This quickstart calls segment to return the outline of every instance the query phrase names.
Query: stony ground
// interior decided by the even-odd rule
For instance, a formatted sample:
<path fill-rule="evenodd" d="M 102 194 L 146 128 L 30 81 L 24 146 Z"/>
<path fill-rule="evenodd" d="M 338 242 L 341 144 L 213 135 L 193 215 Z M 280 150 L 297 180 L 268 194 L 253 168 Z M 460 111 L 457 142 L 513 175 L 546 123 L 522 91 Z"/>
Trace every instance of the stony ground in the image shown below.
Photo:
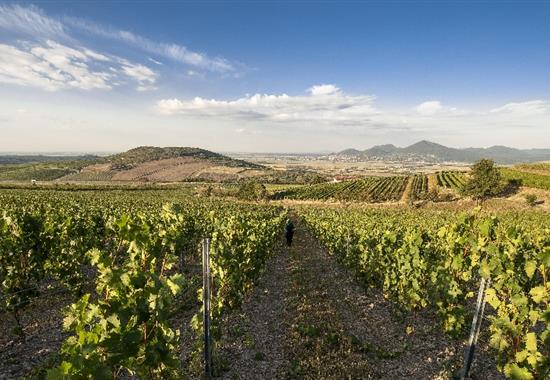
<path fill-rule="evenodd" d="M 435 316 L 428 311 L 417 313 L 404 312 L 383 297 L 379 291 L 360 286 L 351 274 L 323 249 L 310 233 L 298 227 L 293 248 L 281 250 L 273 259 L 248 300 L 239 311 L 229 316 L 225 322 L 227 327 L 220 353 L 224 360 L 225 371 L 223 378 L 232 379 L 449 379 L 461 367 L 466 346 L 465 339 L 455 341 L 441 333 Z M 492 355 L 482 348 L 477 354 L 471 373 L 473 379 L 498 379 L 502 377 L 496 370 Z"/>
<path fill-rule="evenodd" d="M 68 293 L 60 293 L 41 297 L 35 298 L 20 317 L 20 324 L 23 330 L 24 336 L 13 334 L 17 326 L 16 320 L 11 313 L 0 313 L 0 379 L 15 379 L 37 370 L 41 367 L 55 359 L 60 348 L 67 335 L 62 329 L 63 319 L 62 309 L 73 301 Z"/>
<path fill-rule="evenodd" d="M 290 312 L 287 298 L 289 294 L 291 260 L 285 248 L 281 246 L 272 260 L 268 263 L 265 273 L 255 287 L 249 299 L 238 312 L 229 315 L 223 323 L 226 327 L 224 331 L 223 344 L 220 348 L 221 354 L 225 361 L 228 371 L 222 374 L 223 379 L 273 379 L 284 378 L 289 365 L 289 358 L 285 349 L 285 345 L 290 322 L 287 318 Z"/>

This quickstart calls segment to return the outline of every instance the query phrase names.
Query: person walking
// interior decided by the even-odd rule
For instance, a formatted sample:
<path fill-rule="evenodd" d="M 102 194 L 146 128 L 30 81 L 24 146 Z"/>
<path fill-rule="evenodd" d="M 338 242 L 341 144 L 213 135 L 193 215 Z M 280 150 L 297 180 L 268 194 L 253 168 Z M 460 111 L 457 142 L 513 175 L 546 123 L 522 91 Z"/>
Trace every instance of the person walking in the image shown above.
<path fill-rule="evenodd" d="M 287 219 L 287 221 L 285 225 L 285 234 L 287 245 L 289 248 L 291 246 L 295 229 L 295 227 L 292 221 L 293 220 Z"/>

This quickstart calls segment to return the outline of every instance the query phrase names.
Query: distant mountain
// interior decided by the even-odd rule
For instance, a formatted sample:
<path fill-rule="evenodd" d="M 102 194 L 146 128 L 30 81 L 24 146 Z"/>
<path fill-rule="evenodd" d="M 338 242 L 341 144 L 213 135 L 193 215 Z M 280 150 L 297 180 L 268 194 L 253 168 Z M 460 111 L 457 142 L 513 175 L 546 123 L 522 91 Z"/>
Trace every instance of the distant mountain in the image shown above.
<path fill-rule="evenodd" d="M 340 152 L 339 153 L 339 154 L 344 155 L 354 156 L 355 155 L 361 155 L 362 153 L 362 152 L 356 149 L 347 149 Z"/>
<path fill-rule="evenodd" d="M 386 155 L 391 154 L 397 151 L 400 148 L 398 148 L 392 144 L 388 144 L 384 145 L 378 145 L 364 151 L 364 154 L 368 156 L 382 156 Z"/>
<path fill-rule="evenodd" d="M 423 140 L 404 148 L 396 147 L 392 144 L 380 145 L 361 151 L 354 149 L 347 149 L 336 154 L 344 158 L 350 158 L 359 160 L 363 159 L 412 160 L 435 162 L 461 162 L 470 163 L 483 158 L 489 158 L 501 164 L 510 164 L 524 162 L 533 162 L 550 160 L 550 149 L 519 149 L 502 146 L 494 146 L 487 148 L 468 148 L 460 149 L 447 147 L 443 145 L 428 141 Z"/>

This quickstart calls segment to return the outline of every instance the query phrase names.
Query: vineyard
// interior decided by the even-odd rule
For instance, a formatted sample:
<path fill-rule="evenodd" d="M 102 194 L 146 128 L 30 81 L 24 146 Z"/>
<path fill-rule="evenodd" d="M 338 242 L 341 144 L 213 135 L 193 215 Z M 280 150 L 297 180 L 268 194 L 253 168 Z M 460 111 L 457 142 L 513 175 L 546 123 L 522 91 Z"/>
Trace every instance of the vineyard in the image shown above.
<path fill-rule="evenodd" d="M 300 369 L 291 369 L 298 377 L 315 378 L 316 364 L 310 357 L 331 353 L 326 373 L 347 374 L 346 358 L 351 354 L 362 372 L 372 360 L 388 360 L 384 368 L 394 368 L 400 360 L 398 347 L 390 352 L 363 341 L 342 328 L 361 322 L 350 313 L 349 320 L 328 320 L 321 306 L 330 309 L 336 303 L 354 302 L 377 288 L 389 302 L 411 314 L 424 310 L 432 310 L 441 334 L 463 341 L 471 323 L 479 281 L 483 278 L 491 283 L 485 294 L 488 304 L 485 332 L 499 370 L 507 377 L 518 379 L 546 379 L 550 373 L 550 234 L 548 213 L 533 211 L 488 213 L 477 209 L 469 213 L 398 208 L 299 206 L 289 214 L 299 223 L 298 240 L 310 233 L 312 240 L 301 242 L 297 251 L 275 255 L 289 210 L 268 203 L 244 202 L 213 197 L 197 198 L 187 189 L 90 189 L 84 190 L 22 189 L 0 190 L 0 244 L 0 348 L 1 375 L 10 378 L 21 374 L 9 363 L 30 360 L 29 352 L 41 357 L 32 371 L 40 378 L 199 378 L 202 370 L 201 265 L 200 251 L 202 238 L 209 235 L 212 282 L 211 304 L 214 374 L 219 376 L 232 367 L 227 361 L 228 331 L 238 334 L 243 326 L 227 324 L 229 315 L 242 315 L 241 306 L 259 292 L 267 304 L 259 309 L 264 321 L 291 332 L 281 333 L 281 340 L 293 339 L 292 355 L 299 355 Z M 419 175 L 412 177 L 384 177 L 332 184 L 273 188 L 277 191 L 293 191 L 307 199 L 333 199 L 337 196 L 399 200 L 408 182 L 415 200 L 427 195 L 427 176 Z M 293 283 L 283 277 L 279 285 L 305 294 L 289 294 L 297 302 L 294 311 L 272 320 L 263 308 L 270 306 L 271 289 L 265 284 L 263 290 L 256 291 L 258 281 L 276 256 L 278 261 L 293 260 L 295 266 L 282 265 L 271 276 L 287 271 Z M 65 332 L 53 343 L 45 337 L 33 335 L 40 315 L 56 299 Z M 334 264 L 327 261 L 318 266 L 323 257 L 333 257 L 352 274 L 341 283 L 355 282 L 364 289 L 352 299 L 325 301 L 326 297 L 345 293 L 350 289 L 330 290 L 326 286 L 340 286 Z M 260 334 L 266 342 L 248 343 L 258 366 L 270 359 L 255 351 L 256 343 L 269 350 L 270 339 Z M 33 345 L 17 358 L 7 355 L 17 346 Z M 280 293 L 279 308 L 287 308 L 287 293 Z M 412 327 L 407 325 L 406 339 L 413 339 Z M 300 302 L 306 302 L 310 310 L 304 312 Z M 61 329 L 60 319 L 50 329 Z M 55 355 L 42 357 L 49 348 Z M 323 283 L 312 279 L 328 276 Z M 313 248 L 320 243 L 327 251 Z M 241 332 L 247 341 L 253 338 Z"/>
<path fill-rule="evenodd" d="M 27 326 L 20 323 L 28 307 L 37 299 L 61 292 L 66 293 L 73 303 L 65 312 L 64 327 L 71 334 L 60 349 L 61 364 L 48 371 L 49 378 L 110 378 L 131 375 L 141 378 L 176 378 L 183 371 L 178 357 L 179 347 L 194 343 L 181 341 L 177 327 L 169 323 L 178 309 L 178 295 L 193 290 L 192 277 L 183 275 L 198 259 L 198 242 L 204 236 L 211 236 L 211 268 L 213 276 L 212 314 L 213 332 L 218 328 L 219 318 L 225 311 L 239 305 L 261 271 L 282 228 L 283 212 L 279 207 L 245 205 L 241 206 L 217 201 L 198 203 L 177 192 L 162 193 L 173 203 L 162 205 L 166 199 L 143 192 L 138 194 L 110 192 L 80 193 L 13 191 L 0 194 L 3 211 L 0 221 L 0 311 L 4 316 L 11 315 L 17 324 L 13 332 L 24 339 Z M 197 317 L 192 324 L 199 334 L 201 321 Z"/>
<path fill-rule="evenodd" d="M 445 188 L 452 189 L 459 191 L 462 189 L 466 181 L 464 173 L 453 171 L 443 171 L 436 174 L 438 186 Z"/>
<path fill-rule="evenodd" d="M 408 181 L 408 177 L 397 176 L 391 177 L 369 177 L 365 179 L 338 183 L 330 183 L 310 185 L 299 187 L 293 187 L 286 190 L 275 193 L 274 198 L 279 199 L 318 200 L 331 200 L 376 202 L 399 201 L 402 196 Z"/>
<path fill-rule="evenodd" d="M 327 183 L 299 186 L 283 186 L 273 189 L 273 199 L 315 200 L 322 201 L 330 200 L 337 201 L 355 201 L 373 203 L 395 201 L 401 200 L 410 180 L 410 197 L 413 201 L 418 200 L 426 200 L 430 198 L 428 186 L 428 176 L 424 174 L 415 174 L 408 177 L 403 176 L 381 177 L 367 177 L 363 179 L 347 181 L 336 183 Z M 538 173 L 545 170 L 546 166 L 539 164 L 522 170 L 536 170 L 537 172 L 525 172 L 518 169 L 499 168 L 504 181 L 515 181 L 529 187 L 544 189 L 550 189 L 550 175 Z M 465 172 L 455 171 L 441 171 L 433 174 L 439 188 L 451 190 L 460 194 L 468 180 L 468 176 Z"/>
<path fill-rule="evenodd" d="M 412 178 L 411 199 L 415 200 L 420 200 L 428 198 L 428 179 L 427 175 L 418 174 L 420 175 L 414 175 Z"/>
<path fill-rule="evenodd" d="M 522 185 L 535 188 L 550 190 L 550 176 L 547 171 L 546 174 L 541 174 L 544 168 L 548 168 L 544 164 L 540 164 L 537 166 L 530 165 L 529 167 L 533 167 L 538 168 L 539 172 L 532 172 L 522 171 L 521 169 L 501 168 L 501 172 L 504 178 L 510 180 L 520 180 Z"/>
<path fill-rule="evenodd" d="M 504 214 L 497 217 L 475 213 L 458 217 L 452 214 L 419 213 L 387 210 L 344 210 L 303 208 L 301 213 L 308 226 L 322 243 L 346 265 L 354 271 L 365 285 L 380 288 L 387 297 L 411 310 L 429 307 L 435 309 L 440 318 L 442 328 L 449 334 L 460 336 L 471 319 L 470 304 L 480 277 L 492 280 L 492 285 L 485 293 L 491 308 L 489 319 L 490 341 L 503 371 L 506 376 L 517 379 L 542 379 L 550 376 L 550 231 L 548 227 L 548 215 Z"/>

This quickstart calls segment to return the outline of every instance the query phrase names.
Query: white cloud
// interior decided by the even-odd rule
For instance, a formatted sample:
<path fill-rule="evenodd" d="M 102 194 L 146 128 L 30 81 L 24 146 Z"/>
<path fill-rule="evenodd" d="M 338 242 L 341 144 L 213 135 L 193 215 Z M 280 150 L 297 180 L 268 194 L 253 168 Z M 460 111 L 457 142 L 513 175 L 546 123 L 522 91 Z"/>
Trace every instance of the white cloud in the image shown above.
<path fill-rule="evenodd" d="M 158 74 L 149 68 L 140 64 L 133 64 L 125 60 L 122 66 L 122 71 L 128 76 L 133 78 L 137 80 L 141 83 L 147 83 L 151 84 L 155 83 Z"/>
<path fill-rule="evenodd" d="M 532 115 L 538 115 L 548 113 L 550 113 L 550 102 L 541 100 L 532 100 L 534 101 L 516 102 L 508 103 L 500 107 L 491 110 L 492 113 L 505 113 L 509 114 Z"/>
<path fill-rule="evenodd" d="M 340 92 L 333 86 L 330 91 L 322 86 L 315 86 L 310 89 L 311 96 L 290 96 L 286 94 L 277 95 L 257 94 L 234 100 L 219 100 L 197 97 L 191 100 L 168 99 L 158 100 L 156 107 L 161 114 L 170 115 L 177 114 L 187 116 L 212 117 L 212 116 L 232 119 L 265 120 L 276 122 L 293 122 L 314 121 L 320 123 L 340 122 L 346 124 L 359 124 L 366 121 L 378 113 L 372 105 L 373 97 L 368 95 L 358 96 L 347 95 Z M 320 90 L 311 91 L 315 88 Z"/>
<path fill-rule="evenodd" d="M 320 85 L 315 85 L 308 89 L 308 92 L 312 95 L 316 96 L 325 95 L 334 95 L 339 93 L 340 89 L 334 85 L 330 84 L 324 84 Z"/>
<path fill-rule="evenodd" d="M 10 45 L 0 45 L 0 82 L 5 83 L 36 87 L 51 91 L 72 87 L 84 89 L 110 89 L 108 82 L 110 75 L 104 72 L 97 72 L 91 71 L 86 62 L 90 59 L 85 53 L 57 45 L 49 41 L 46 47 L 33 47 L 26 51 Z"/>
<path fill-rule="evenodd" d="M 158 89 L 157 87 L 152 85 L 143 84 L 136 87 L 136 90 L 139 92 L 144 92 L 156 90 Z"/>
<path fill-rule="evenodd" d="M 416 107 L 416 109 L 419 114 L 426 115 L 432 115 L 442 110 L 442 106 L 440 101 L 427 101 L 420 104 Z"/>
<path fill-rule="evenodd" d="M 16 5 L 0 5 L 0 31 L 6 31 L 10 37 L 18 38 L 22 35 L 25 40 L 31 40 L 38 44 L 42 44 L 47 40 L 53 40 L 60 41 L 67 46 L 71 46 L 86 57 L 95 61 L 109 61 L 108 55 L 84 48 L 74 37 L 76 32 L 83 32 L 118 41 L 158 57 L 163 57 L 198 69 L 238 76 L 237 66 L 223 58 L 211 57 L 204 53 L 194 51 L 184 46 L 178 44 L 157 42 L 132 32 L 118 29 L 79 18 L 69 17 L 52 17 L 36 6 Z M 141 68 L 131 67 L 123 70 L 129 76 L 139 80 L 138 90 L 153 89 L 152 82 L 143 76 L 154 77 Z M 110 85 L 101 86 L 101 79 L 96 76 L 97 82 L 88 84 L 95 88 L 106 88 Z M 151 57 L 143 58 L 159 66 L 163 63 Z M 56 89 L 61 87 L 59 83 L 47 84 L 48 89 Z M 40 87 L 44 87 L 43 82 L 35 79 L 33 83 L 41 83 Z M 83 58 L 74 56 L 75 61 Z M 73 87 L 83 87 L 76 83 Z M 88 81 L 93 78 L 87 77 Z M 4 77 L 4 82 L 8 81 Z M 10 82 L 14 82 L 13 77 Z"/>
<path fill-rule="evenodd" d="M 147 59 L 151 62 L 155 63 L 157 65 L 163 65 L 163 63 L 150 57 Z"/>
<path fill-rule="evenodd" d="M 35 6 L 21 6 L 17 4 L 11 5 L 0 5 L 0 28 L 13 32 L 21 33 L 35 37 L 61 37 L 66 36 L 65 26 L 59 21 L 46 16 L 43 11 Z"/>
<path fill-rule="evenodd" d="M 394 110 L 381 109 L 374 104 L 375 97 L 371 95 L 349 95 L 333 85 L 320 85 L 309 87 L 307 96 L 282 94 L 255 94 L 232 100 L 208 99 L 197 97 L 190 99 L 162 99 L 156 102 L 156 111 L 163 115 L 178 116 L 195 120 L 202 119 L 218 124 L 227 124 L 238 130 L 246 128 L 247 133 L 254 133 L 269 127 L 269 131 L 303 131 L 307 133 L 325 134 L 335 133 L 339 136 L 362 136 L 369 135 L 380 136 L 384 133 L 414 135 L 420 138 L 436 138 L 440 136 L 449 136 L 475 134 L 487 134 L 493 136 L 496 130 L 501 131 L 505 129 L 509 131 L 528 128 L 532 134 L 543 133 L 550 124 L 550 113 L 542 110 L 550 110 L 550 103 L 543 101 L 516 103 L 512 106 L 506 105 L 495 110 L 487 110 L 472 112 L 445 105 L 436 100 L 424 102 L 413 108 Z M 509 109 L 515 110 L 518 117 L 511 117 Z"/>
<path fill-rule="evenodd" d="M 118 80 L 121 74 L 138 82 L 139 87 L 150 86 L 155 83 L 157 74 L 145 66 L 127 61 L 119 58 L 113 59 L 107 56 L 86 48 L 72 48 L 48 39 L 44 44 L 23 43 L 21 47 L 4 44 L 0 44 L 0 83 L 12 84 L 35 87 L 50 91 L 71 88 L 84 90 L 101 89 L 108 90 L 119 84 Z M 119 69 L 111 67 L 114 65 Z"/>
<path fill-rule="evenodd" d="M 431 101 L 426 101 L 422 103 L 415 107 L 416 112 L 421 115 L 426 117 L 430 117 L 436 115 L 440 116 L 449 115 L 453 115 L 464 114 L 466 111 L 460 111 L 455 107 L 451 107 L 443 105 L 440 101 L 436 100 L 429 100 Z"/>
<path fill-rule="evenodd" d="M 235 65 L 223 58 L 216 57 L 212 58 L 205 54 L 193 51 L 184 46 L 178 44 L 157 42 L 129 31 L 122 30 L 102 25 L 79 18 L 69 17 L 65 17 L 65 22 L 72 27 L 98 36 L 124 42 L 149 53 L 167 58 L 177 62 L 203 69 L 215 72 L 231 72 L 236 71 Z M 156 63 L 159 62 L 152 60 Z"/>

